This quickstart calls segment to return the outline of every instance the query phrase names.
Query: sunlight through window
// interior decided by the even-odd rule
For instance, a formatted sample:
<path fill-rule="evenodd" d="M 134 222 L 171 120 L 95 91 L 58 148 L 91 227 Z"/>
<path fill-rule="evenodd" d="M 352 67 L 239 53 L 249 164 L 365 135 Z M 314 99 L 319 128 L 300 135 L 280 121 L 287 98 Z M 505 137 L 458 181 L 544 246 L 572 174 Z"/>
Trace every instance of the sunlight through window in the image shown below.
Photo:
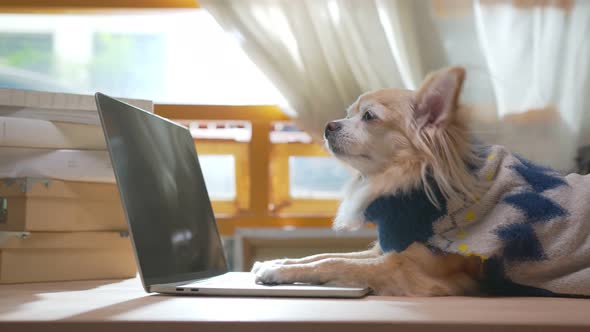
<path fill-rule="evenodd" d="M 206 10 L 172 10 L 120 12 L 112 12 L 89 14 L 0 14 L 0 87 L 4 87 L 91 94 L 98 91 L 117 96 L 149 99 L 159 103 L 220 104 L 285 104 L 281 95 L 272 84 L 242 51 L 235 39 L 224 31 Z"/>

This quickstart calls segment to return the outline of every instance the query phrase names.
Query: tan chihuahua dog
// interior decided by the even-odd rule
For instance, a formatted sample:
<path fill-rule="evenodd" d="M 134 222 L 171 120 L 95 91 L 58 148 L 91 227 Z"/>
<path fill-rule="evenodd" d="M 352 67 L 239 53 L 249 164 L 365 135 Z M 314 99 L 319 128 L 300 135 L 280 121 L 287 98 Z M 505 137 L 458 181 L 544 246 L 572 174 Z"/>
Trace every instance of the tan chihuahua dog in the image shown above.
<path fill-rule="evenodd" d="M 286 259 L 257 263 L 252 267 L 259 283 L 292 283 L 296 282 L 370 287 L 378 295 L 434 296 L 475 294 L 485 291 L 515 295 L 558 295 L 563 294 L 590 295 L 590 277 L 581 272 L 590 270 L 590 217 L 590 210 L 584 202 L 590 199 L 590 178 L 573 175 L 563 177 L 550 169 L 538 166 L 498 146 L 486 146 L 473 140 L 466 126 L 466 109 L 457 104 L 465 75 L 464 68 L 452 67 L 431 74 L 417 91 L 385 89 L 363 94 L 349 107 L 346 118 L 328 123 L 325 130 L 326 145 L 333 155 L 358 172 L 347 186 L 334 223 L 335 229 L 357 229 L 367 222 L 376 223 L 380 240 L 371 250 L 342 254 L 322 254 L 299 259 Z"/>

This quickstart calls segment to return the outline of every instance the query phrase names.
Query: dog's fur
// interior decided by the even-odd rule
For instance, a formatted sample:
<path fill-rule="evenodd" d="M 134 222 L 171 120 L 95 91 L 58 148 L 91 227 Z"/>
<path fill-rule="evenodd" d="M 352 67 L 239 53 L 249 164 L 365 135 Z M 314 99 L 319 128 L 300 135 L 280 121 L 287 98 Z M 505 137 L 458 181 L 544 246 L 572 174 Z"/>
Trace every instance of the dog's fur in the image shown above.
<path fill-rule="evenodd" d="M 464 68 L 453 67 L 431 74 L 418 91 L 386 89 L 364 94 L 347 110 L 347 118 L 332 122 L 326 127 L 326 144 L 333 155 L 356 170 L 357 174 L 347 186 L 334 223 L 335 229 L 356 229 L 366 222 L 364 212 L 371 202 L 382 195 L 406 192 L 422 187 L 433 205 L 438 206 L 440 195 L 446 199 L 463 199 L 467 205 L 486 189 L 469 170 L 469 166 L 481 162 L 476 145 L 471 143 L 466 123 L 466 112 L 457 102 L 465 75 Z M 283 283 L 302 282 L 370 287 L 376 294 L 426 296 L 472 294 L 478 292 L 477 280 L 481 272 L 480 259 L 456 254 L 436 255 L 422 244 L 414 243 L 402 252 L 383 252 L 378 244 L 368 251 L 343 254 L 322 254 L 299 259 L 284 259 L 255 264 L 253 269 L 260 283 Z"/>

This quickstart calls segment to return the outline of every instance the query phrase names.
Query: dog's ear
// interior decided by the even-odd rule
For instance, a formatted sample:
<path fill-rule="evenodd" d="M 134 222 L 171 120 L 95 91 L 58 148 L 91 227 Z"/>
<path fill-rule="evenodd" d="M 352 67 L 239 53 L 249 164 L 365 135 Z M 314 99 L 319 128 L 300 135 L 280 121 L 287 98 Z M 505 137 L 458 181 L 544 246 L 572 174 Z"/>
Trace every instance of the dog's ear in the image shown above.
<path fill-rule="evenodd" d="M 449 67 L 433 73 L 428 76 L 418 91 L 417 91 L 414 108 L 414 115 L 419 127 L 433 126 L 440 127 L 446 125 L 452 117 L 452 113 L 455 111 L 459 94 L 465 77 L 465 70 L 460 67 Z"/>

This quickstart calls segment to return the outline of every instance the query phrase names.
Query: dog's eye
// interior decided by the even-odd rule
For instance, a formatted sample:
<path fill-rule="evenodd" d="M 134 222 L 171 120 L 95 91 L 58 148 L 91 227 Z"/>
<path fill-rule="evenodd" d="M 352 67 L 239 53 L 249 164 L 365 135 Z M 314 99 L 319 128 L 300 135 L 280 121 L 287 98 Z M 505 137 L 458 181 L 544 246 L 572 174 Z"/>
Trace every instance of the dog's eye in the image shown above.
<path fill-rule="evenodd" d="M 376 119 L 376 117 L 371 111 L 367 111 L 363 114 L 362 119 L 364 121 L 371 121 Z"/>

